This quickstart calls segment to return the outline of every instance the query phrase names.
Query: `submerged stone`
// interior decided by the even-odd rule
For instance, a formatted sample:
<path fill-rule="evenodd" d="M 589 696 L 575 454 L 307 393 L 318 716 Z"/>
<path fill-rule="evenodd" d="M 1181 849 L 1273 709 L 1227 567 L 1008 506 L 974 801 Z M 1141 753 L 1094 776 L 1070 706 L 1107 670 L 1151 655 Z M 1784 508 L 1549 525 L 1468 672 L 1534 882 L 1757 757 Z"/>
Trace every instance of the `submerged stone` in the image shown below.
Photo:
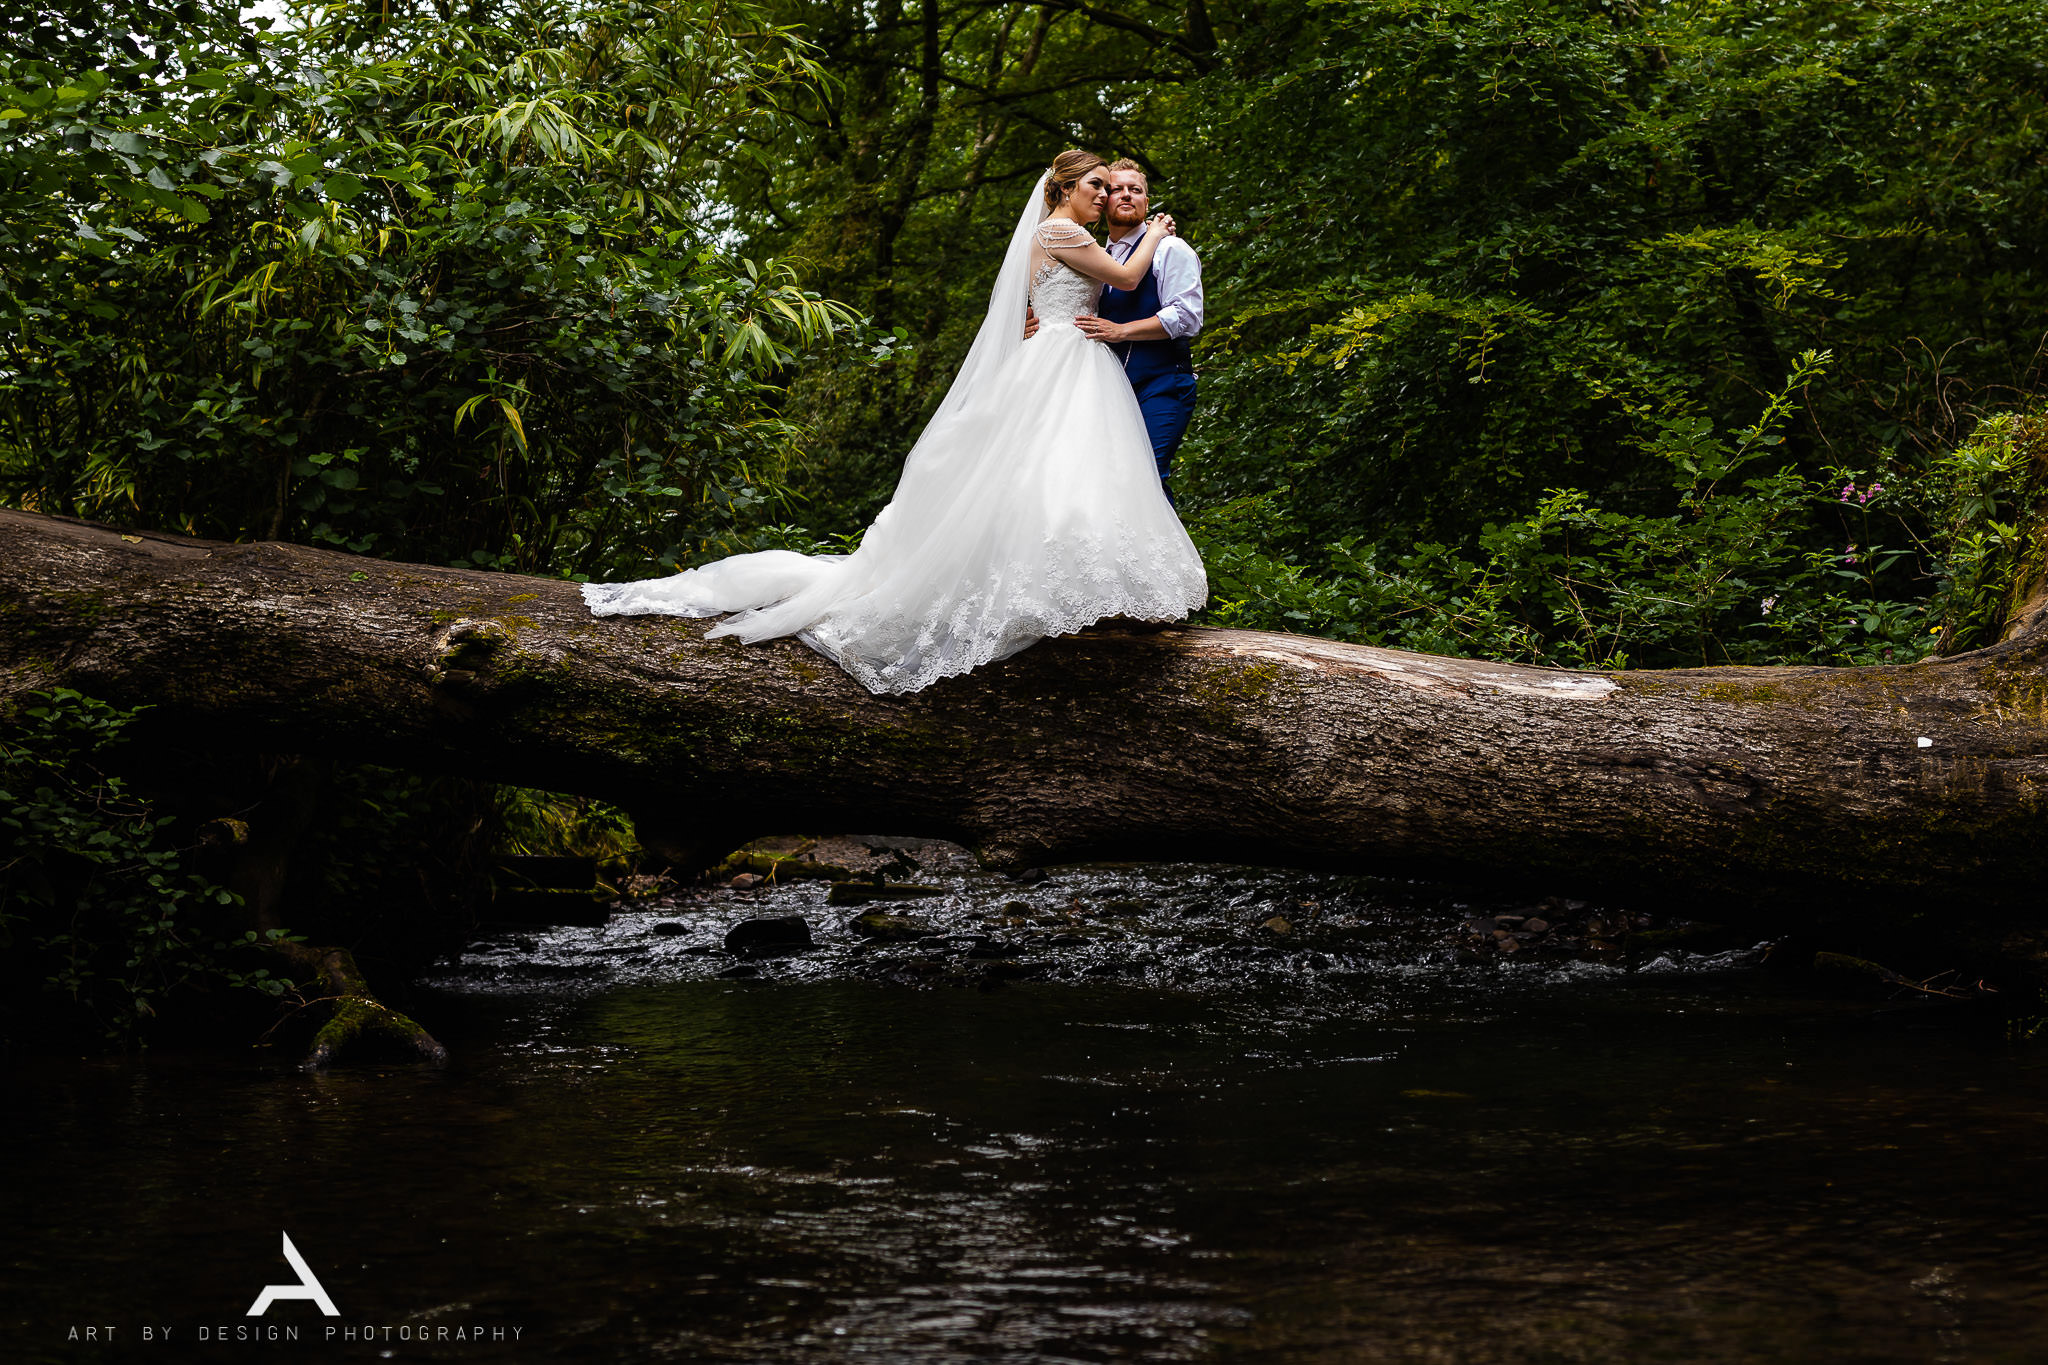
<path fill-rule="evenodd" d="M 792 915 L 744 921 L 732 927 L 725 936 L 724 945 L 727 950 L 743 957 L 778 957 L 807 951 L 815 946 L 807 923 L 802 916 Z"/>

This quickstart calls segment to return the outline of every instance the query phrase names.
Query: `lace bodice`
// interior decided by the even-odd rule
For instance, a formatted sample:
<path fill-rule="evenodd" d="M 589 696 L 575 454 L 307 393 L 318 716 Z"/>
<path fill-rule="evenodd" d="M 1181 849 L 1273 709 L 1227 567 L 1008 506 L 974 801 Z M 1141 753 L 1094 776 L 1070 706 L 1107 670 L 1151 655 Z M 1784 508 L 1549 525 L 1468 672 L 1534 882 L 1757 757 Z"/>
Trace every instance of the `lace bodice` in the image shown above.
<path fill-rule="evenodd" d="M 1076 315 L 1096 312 L 1102 287 L 1100 283 L 1075 270 L 1048 252 L 1045 258 L 1034 270 L 1031 278 L 1030 303 L 1041 325 L 1049 321 L 1071 321 Z M 1049 219 L 1037 227 L 1035 239 L 1041 249 L 1084 245 L 1093 240 L 1084 228 L 1068 219 Z"/>

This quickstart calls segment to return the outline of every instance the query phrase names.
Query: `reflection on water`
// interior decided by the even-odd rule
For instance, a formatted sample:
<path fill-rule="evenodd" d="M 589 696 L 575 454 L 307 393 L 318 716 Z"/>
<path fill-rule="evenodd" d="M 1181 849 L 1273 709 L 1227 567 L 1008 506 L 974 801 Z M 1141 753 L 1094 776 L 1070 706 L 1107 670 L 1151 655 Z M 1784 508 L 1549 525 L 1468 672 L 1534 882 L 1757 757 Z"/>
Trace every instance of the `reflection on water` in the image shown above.
<path fill-rule="evenodd" d="M 286 1228 L 351 1323 L 520 1326 L 514 1344 L 324 1343 L 317 1309 L 285 1303 L 268 1320 L 303 1324 L 303 1343 L 213 1348 L 283 1358 L 767 1361 L 2034 1361 L 2046 1355 L 2048 1105 L 2041 1055 L 1958 1035 L 1873 1027 L 1864 1008 L 1776 992 L 1738 954 L 1620 966 L 1464 960 L 1446 946 L 1468 909 L 1364 881 L 1225 869 L 1092 868 L 1024 887 L 954 869 L 948 897 L 897 907 L 935 937 L 877 944 L 840 929 L 819 885 L 713 895 L 620 916 L 609 926 L 479 942 L 421 1005 L 459 1060 L 449 1071 L 346 1071 L 312 1079 L 215 1058 L 31 1065 L 13 1079 L 0 1308 L 10 1359 L 75 1359 L 71 1325 L 119 1324 L 115 1356 L 179 1357 L 135 1342 L 141 1324 L 236 1324 L 262 1285 L 290 1280 L 276 1238 Z M 713 948 L 739 918 L 803 912 L 821 946 L 741 979 Z"/>

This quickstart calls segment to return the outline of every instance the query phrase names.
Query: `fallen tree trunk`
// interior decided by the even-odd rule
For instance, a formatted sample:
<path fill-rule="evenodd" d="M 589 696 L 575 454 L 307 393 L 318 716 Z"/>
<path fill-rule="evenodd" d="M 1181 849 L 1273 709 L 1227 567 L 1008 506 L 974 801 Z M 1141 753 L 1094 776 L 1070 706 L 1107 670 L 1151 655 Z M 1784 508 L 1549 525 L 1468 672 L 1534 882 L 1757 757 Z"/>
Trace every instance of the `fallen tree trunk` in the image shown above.
<path fill-rule="evenodd" d="M 1851 909 L 1984 942 L 2033 928 L 2048 864 L 2041 817 L 2048 790 L 2048 627 L 1958 658 L 1894 668 L 1748 668 L 1582 673 L 1402 653 L 1285 635 L 1212 629 L 1088 630 L 907 698 L 874 698 L 799 643 L 705 642 L 706 623 L 665 618 L 592 619 L 572 583 L 378 561 L 283 544 L 220 544 L 0 511 L 0 701 L 60 684 L 125 705 L 150 703 L 155 725 L 180 742 L 439 769 L 613 800 L 634 812 L 649 845 L 680 863 L 708 861 L 758 833 L 857 827 L 954 838 L 1009 867 L 1100 857 L 1247 861 L 1437 876 L 1484 875 L 1686 905 L 1742 906 L 1784 927 L 1810 926 Z"/>

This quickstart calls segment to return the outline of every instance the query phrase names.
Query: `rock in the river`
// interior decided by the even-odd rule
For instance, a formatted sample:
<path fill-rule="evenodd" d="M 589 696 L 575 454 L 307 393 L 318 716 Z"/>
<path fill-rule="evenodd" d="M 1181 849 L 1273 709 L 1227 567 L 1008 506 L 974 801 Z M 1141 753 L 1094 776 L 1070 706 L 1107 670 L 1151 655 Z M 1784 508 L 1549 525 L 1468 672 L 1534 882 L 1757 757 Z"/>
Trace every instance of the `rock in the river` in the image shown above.
<path fill-rule="evenodd" d="M 912 916 L 891 913 L 884 910 L 871 910 L 847 921 L 845 927 L 864 937 L 881 942 L 909 941 L 922 937 L 929 931 L 925 922 Z"/>
<path fill-rule="evenodd" d="M 841 880 L 855 874 L 848 867 L 754 847 L 732 853 L 713 873 L 714 878 L 721 875 L 734 876 L 751 873 L 778 883 L 796 880 Z M 814 841 L 805 841 L 803 847 L 808 849 Z"/>
<path fill-rule="evenodd" d="M 807 923 L 802 916 L 793 915 L 744 921 L 729 930 L 724 939 L 725 949 L 743 957 L 778 957 L 806 951 L 815 946 Z"/>
<path fill-rule="evenodd" d="M 661 922 L 653 925 L 649 932 L 658 936 L 679 936 L 688 932 L 688 926 L 678 922 Z"/>
<path fill-rule="evenodd" d="M 1276 915 L 1264 921 L 1259 927 L 1277 935 L 1287 935 L 1292 933 L 1292 925 L 1286 918 Z"/>
<path fill-rule="evenodd" d="M 731 888 L 737 890 L 751 890 L 761 885 L 769 879 L 758 873 L 747 872 L 732 877 L 727 884 Z"/>
<path fill-rule="evenodd" d="M 1520 928 L 1525 932 L 1535 934 L 1547 932 L 1551 926 L 1547 920 L 1539 917 L 1533 917 L 1524 921 Z"/>

